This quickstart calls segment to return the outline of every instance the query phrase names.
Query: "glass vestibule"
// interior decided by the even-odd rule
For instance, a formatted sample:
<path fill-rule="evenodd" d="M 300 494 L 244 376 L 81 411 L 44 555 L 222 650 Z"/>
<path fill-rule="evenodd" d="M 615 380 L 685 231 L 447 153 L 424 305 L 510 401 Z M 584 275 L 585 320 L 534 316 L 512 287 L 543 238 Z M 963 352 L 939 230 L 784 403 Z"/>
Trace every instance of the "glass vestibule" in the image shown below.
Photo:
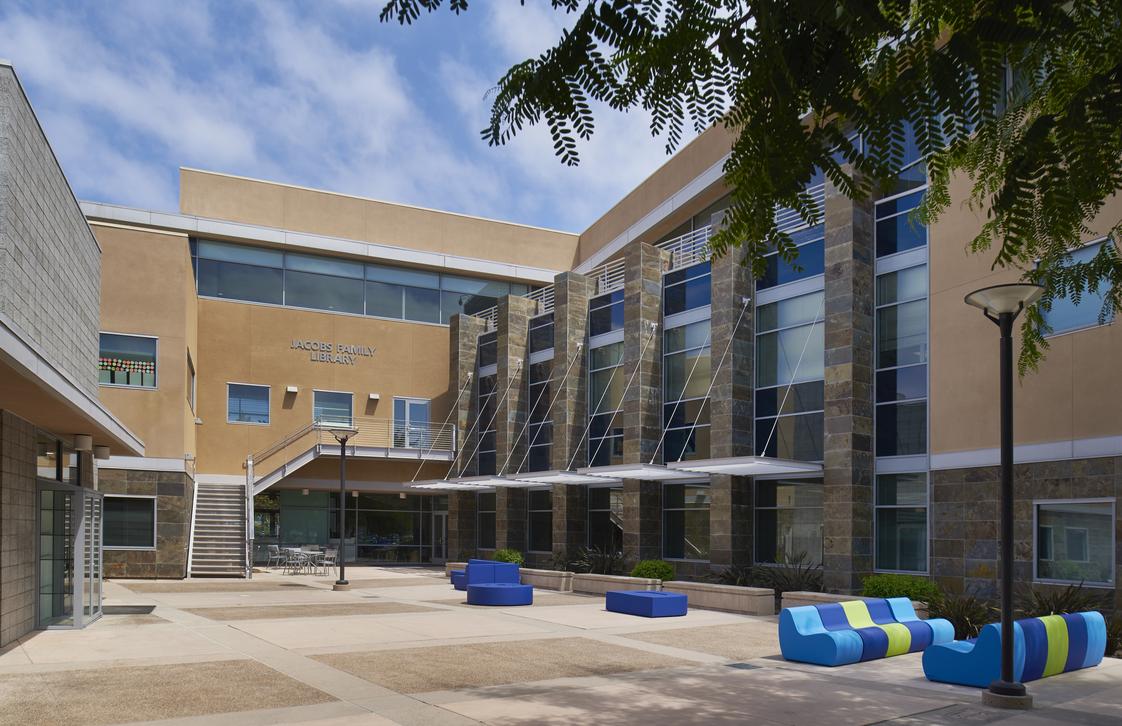
<path fill-rule="evenodd" d="M 103 502 L 101 493 L 61 482 L 40 479 L 37 488 L 37 561 L 36 620 L 38 628 L 83 628 L 102 615 L 102 526 Z"/>

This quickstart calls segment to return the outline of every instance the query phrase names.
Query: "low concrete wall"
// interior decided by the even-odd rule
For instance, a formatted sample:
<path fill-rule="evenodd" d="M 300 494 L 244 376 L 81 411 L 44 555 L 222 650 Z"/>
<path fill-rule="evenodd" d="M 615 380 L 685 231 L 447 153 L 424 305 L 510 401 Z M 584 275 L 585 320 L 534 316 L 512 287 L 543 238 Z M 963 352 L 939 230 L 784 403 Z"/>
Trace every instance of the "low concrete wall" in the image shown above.
<path fill-rule="evenodd" d="M 465 570 L 467 563 L 465 562 L 445 562 L 445 576 L 450 578 L 452 570 Z"/>
<path fill-rule="evenodd" d="M 797 591 L 783 593 L 782 600 L 782 609 L 801 606 L 862 600 L 877 599 L 853 595 L 844 595 L 829 593 Z M 919 619 L 927 619 L 929 615 L 927 605 L 920 601 L 911 601 Z"/>
<path fill-rule="evenodd" d="M 521 582 L 537 588 L 568 592 L 572 591 L 574 573 L 566 571 L 547 570 L 520 568 Z"/>
<path fill-rule="evenodd" d="M 630 590 L 659 591 L 661 582 L 657 579 L 582 573 L 573 575 L 572 582 L 572 591 L 589 594 L 603 594 L 609 591 L 618 590 Z"/>
<path fill-rule="evenodd" d="M 682 593 L 687 595 L 690 607 L 697 607 L 751 615 L 775 615 L 775 603 L 774 590 L 767 588 L 748 587 L 684 581 L 662 582 L 662 590 Z"/>

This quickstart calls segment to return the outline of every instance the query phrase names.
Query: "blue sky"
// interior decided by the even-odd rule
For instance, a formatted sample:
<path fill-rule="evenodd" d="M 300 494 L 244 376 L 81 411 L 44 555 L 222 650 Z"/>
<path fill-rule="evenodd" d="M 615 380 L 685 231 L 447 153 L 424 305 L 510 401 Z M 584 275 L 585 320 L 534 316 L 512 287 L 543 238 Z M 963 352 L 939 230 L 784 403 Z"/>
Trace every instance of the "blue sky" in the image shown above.
<path fill-rule="evenodd" d="M 318 2 L 166 0 L 117 0 L 113 2 L 5 1 L 0 9 L 0 56 L 13 62 L 78 198 L 160 210 L 178 209 L 178 166 L 188 166 L 579 232 L 666 160 L 662 141 L 649 136 L 647 115 L 599 109 L 596 137 L 582 146 L 582 166 L 568 169 L 555 159 L 546 128 L 528 129 L 509 146 L 490 148 L 478 136 L 488 117 L 487 93 L 510 65 L 539 53 L 554 43 L 567 19 L 544 0 L 473 0 L 468 14 L 457 17 L 445 10 L 406 27 L 376 21 L 383 0 L 322 0 Z"/>

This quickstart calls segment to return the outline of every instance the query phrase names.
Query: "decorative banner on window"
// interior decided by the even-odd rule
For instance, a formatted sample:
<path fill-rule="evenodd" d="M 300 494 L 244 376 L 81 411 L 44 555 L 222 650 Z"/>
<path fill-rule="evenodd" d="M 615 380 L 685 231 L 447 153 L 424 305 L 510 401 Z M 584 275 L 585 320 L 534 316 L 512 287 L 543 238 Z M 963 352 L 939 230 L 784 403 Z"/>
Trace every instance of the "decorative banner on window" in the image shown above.
<path fill-rule="evenodd" d="M 313 362 L 331 363 L 343 365 L 355 365 L 360 357 L 368 358 L 373 357 L 377 347 L 361 345 L 334 343 L 323 341 L 292 339 L 291 350 L 300 350 L 309 352 L 309 359 Z"/>
<path fill-rule="evenodd" d="M 155 362 L 129 359 L 100 357 L 99 360 L 99 369 L 108 371 L 147 374 L 155 374 Z"/>

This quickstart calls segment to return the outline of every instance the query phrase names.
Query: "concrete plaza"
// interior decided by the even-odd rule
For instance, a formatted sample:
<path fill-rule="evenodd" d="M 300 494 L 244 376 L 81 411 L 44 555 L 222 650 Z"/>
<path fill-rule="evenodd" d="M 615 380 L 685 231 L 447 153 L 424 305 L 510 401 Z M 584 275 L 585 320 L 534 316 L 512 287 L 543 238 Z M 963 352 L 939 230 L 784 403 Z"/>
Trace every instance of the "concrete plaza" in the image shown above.
<path fill-rule="evenodd" d="M 789 663 L 779 658 L 775 620 L 694 609 L 684 618 L 650 620 L 605 612 L 602 599 L 538 590 L 533 607 L 492 609 L 468 606 L 437 569 L 356 567 L 347 570 L 354 589 L 334 593 L 330 578 L 262 572 L 252 580 L 118 581 L 105 584 L 107 615 L 84 631 L 36 631 L 0 653 L 0 724 L 101 724 L 151 722 L 182 724 L 519 724 L 523 723 L 678 724 L 690 722 L 775 724 L 940 723 L 1117 724 L 1122 713 L 1122 660 L 1107 659 L 1101 667 L 1031 683 L 1037 707 L 1027 714 L 983 708 L 977 690 L 930 683 L 923 678 L 918 654 L 833 669 Z"/>

